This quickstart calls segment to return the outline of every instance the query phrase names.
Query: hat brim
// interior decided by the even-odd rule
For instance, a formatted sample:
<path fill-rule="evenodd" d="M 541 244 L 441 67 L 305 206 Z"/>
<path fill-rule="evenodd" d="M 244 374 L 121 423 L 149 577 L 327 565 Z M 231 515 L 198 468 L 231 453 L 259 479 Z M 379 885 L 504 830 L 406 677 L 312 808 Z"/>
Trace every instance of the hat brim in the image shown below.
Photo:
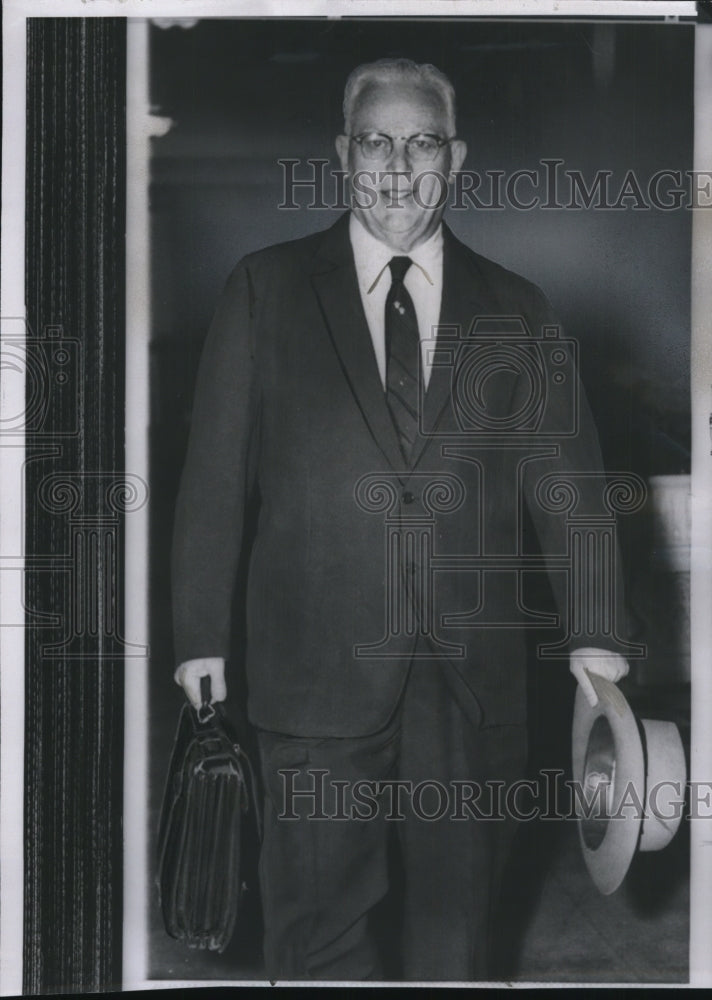
<path fill-rule="evenodd" d="M 577 690 L 574 711 L 572 738 L 572 759 L 579 837 L 585 863 L 594 882 L 601 893 L 607 895 L 615 891 L 624 879 L 639 843 L 645 803 L 645 755 L 637 720 L 627 702 L 615 684 L 591 672 L 590 678 L 598 697 L 596 707 L 590 706 L 580 686 Z M 586 791 L 590 792 L 598 779 L 605 793 L 605 811 L 600 810 L 601 798 L 585 800 Z"/>

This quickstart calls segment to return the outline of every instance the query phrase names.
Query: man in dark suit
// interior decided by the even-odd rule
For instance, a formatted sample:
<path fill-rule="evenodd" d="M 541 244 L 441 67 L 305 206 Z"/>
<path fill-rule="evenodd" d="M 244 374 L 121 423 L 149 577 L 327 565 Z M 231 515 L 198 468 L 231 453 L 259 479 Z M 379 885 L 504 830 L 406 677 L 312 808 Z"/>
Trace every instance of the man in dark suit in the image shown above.
<path fill-rule="evenodd" d="M 389 886 L 388 835 L 397 834 L 403 873 L 402 975 L 406 979 L 486 979 L 490 912 L 511 832 L 510 821 L 484 819 L 497 787 L 508 787 L 522 775 L 525 762 L 525 650 L 521 625 L 531 618 L 520 596 L 524 498 L 534 523 L 568 638 L 559 642 L 581 684 L 589 684 L 586 667 L 615 680 L 628 671 L 614 629 L 571 626 L 577 596 L 573 575 L 562 568 L 568 545 L 566 520 L 548 492 L 563 475 L 584 473 L 577 496 L 583 505 L 602 466 L 597 441 L 572 361 L 544 295 L 530 283 L 467 249 L 441 222 L 448 183 L 465 160 L 466 144 L 455 136 L 454 90 L 440 71 L 403 60 L 384 60 L 354 70 L 344 93 L 345 132 L 335 144 L 352 186 L 352 211 L 325 232 L 253 253 L 240 262 L 228 282 L 205 345 L 196 392 L 191 437 L 177 508 L 173 562 L 177 679 L 195 705 L 200 703 L 200 677 L 210 676 L 213 700 L 225 699 L 231 601 L 248 501 L 257 493 L 260 512 L 249 557 L 247 596 L 248 712 L 258 734 L 265 793 L 265 833 L 260 862 L 267 972 L 270 978 L 378 979 L 382 965 L 370 920 Z"/>

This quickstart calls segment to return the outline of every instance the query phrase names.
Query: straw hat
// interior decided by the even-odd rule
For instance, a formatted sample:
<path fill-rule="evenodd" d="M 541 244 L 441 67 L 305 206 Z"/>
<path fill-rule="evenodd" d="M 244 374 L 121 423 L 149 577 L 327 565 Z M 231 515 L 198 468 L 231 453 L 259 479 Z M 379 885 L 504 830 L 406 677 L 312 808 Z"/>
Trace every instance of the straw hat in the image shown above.
<path fill-rule="evenodd" d="M 598 699 L 596 706 L 591 707 L 580 686 L 577 690 L 574 711 L 572 739 L 572 760 L 578 830 L 585 863 L 597 888 L 605 895 L 614 892 L 623 881 L 636 851 L 654 851 L 663 849 L 673 838 L 681 821 L 687 772 L 683 746 L 677 726 L 671 722 L 636 718 L 624 696 L 613 682 L 587 671 Z"/>

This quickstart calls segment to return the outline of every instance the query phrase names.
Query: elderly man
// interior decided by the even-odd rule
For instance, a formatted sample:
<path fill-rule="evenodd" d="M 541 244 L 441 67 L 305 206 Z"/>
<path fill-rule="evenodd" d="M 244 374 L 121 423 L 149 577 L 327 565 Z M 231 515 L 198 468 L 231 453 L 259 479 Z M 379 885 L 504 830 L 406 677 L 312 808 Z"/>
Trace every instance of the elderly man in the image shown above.
<path fill-rule="evenodd" d="M 404 980 L 486 979 L 490 914 L 512 829 L 487 799 L 522 776 L 525 763 L 525 656 L 518 574 L 506 568 L 520 551 L 521 499 L 526 499 L 545 560 L 566 551 L 565 524 L 537 499 L 537 486 L 548 474 L 601 469 L 597 439 L 572 369 L 566 393 L 555 382 L 531 408 L 524 369 L 497 361 L 508 338 L 537 338 L 557 324 L 538 288 L 464 247 L 442 223 L 447 185 L 465 161 L 466 144 L 456 136 L 453 87 L 438 69 L 404 60 L 384 60 L 356 68 L 347 82 L 344 103 L 345 129 L 335 146 L 352 186 L 352 210 L 325 232 L 250 254 L 233 271 L 210 330 L 200 368 L 189 448 L 177 507 L 173 568 L 177 681 L 197 706 L 202 676 L 210 676 L 213 700 L 225 699 L 231 599 L 249 498 L 258 496 L 259 514 L 249 557 L 247 616 L 248 712 L 258 734 L 265 798 L 265 829 L 260 862 L 267 976 L 271 978 L 351 980 L 379 978 L 382 969 L 372 916 L 389 887 L 389 839 L 398 845 L 403 886 L 400 961 Z M 589 683 L 584 666 L 616 681 L 628 668 L 609 632 L 591 628 L 570 662 L 581 683 Z M 457 365 L 473 345 L 484 350 L 481 380 L 463 381 Z M 572 594 L 559 562 L 550 576 L 565 627 Z M 508 434 L 530 413 L 543 422 L 547 441 Z M 482 419 L 462 417 L 469 403 L 480 408 Z M 575 434 L 570 432 L 572 399 L 576 400 Z"/>

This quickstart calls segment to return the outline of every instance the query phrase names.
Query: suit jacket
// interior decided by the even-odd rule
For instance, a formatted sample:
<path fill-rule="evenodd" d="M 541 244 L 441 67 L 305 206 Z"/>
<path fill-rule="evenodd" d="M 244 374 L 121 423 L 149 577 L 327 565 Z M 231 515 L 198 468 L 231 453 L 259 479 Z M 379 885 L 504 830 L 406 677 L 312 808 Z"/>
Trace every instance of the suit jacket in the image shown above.
<path fill-rule="evenodd" d="M 402 691 L 412 654 L 429 657 L 461 682 L 483 725 L 522 724 L 525 718 L 525 652 L 521 574 L 505 560 L 523 550 L 523 499 L 531 512 L 563 618 L 571 599 L 570 577 L 561 563 L 569 548 L 565 515 L 542 503 L 541 484 L 549 477 L 571 471 L 600 472 L 601 462 L 596 435 L 574 368 L 565 359 L 565 389 L 550 379 L 531 396 L 537 368 L 550 366 L 552 345 L 541 341 L 557 324 L 544 295 L 533 284 L 469 250 L 445 226 L 441 320 L 435 364 L 423 405 L 422 431 L 409 464 L 402 456 L 387 405 L 359 295 L 346 214 L 326 231 L 251 254 L 238 264 L 227 283 L 206 341 L 199 371 L 189 445 L 176 511 L 172 570 L 175 642 L 177 662 L 204 656 L 229 656 L 231 600 L 244 532 L 244 510 L 253 489 L 259 490 L 259 515 L 249 561 L 247 588 L 247 669 L 249 719 L 259 727 L 302 736 L 353 736 L 374 732 L 386 724 Z M 522 337 L 507 331 L 516 320 L 499 321 L 501 336 L 492 334 L 492 319 L 472 325 L 478 317 L 516 317 L 535 342 L 528 366 L 516 363 Z M 545 430 L 546 436 L 515 433 L 533 414 Z M 464 381 L 453 374 L 467 352 L 479 352 Z M 485 571 L 467 563 L 471 556 L 488 556 L 493 567 Z M 592 634 L 581 645 L 610 645 L 606 635 Z M 485 416 L 472 424 L 468 398 Z"/>

